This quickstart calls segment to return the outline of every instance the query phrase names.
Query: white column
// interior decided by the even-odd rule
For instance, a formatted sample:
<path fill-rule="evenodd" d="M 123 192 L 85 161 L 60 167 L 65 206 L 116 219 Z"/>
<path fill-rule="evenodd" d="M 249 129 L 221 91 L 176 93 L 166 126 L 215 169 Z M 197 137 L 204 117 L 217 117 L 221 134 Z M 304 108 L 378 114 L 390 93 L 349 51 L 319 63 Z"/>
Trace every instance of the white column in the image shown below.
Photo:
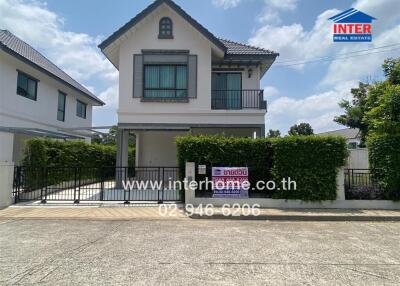
<path fill-rule="evenodd" d="M 11 162 L 0 162 L 0 207 L 6 207 L 12 204 L 13 202 L 12 194 L 14 171 L 14 164 Z"/>
<path fill-rule="evenodd" d="M 337 193 L 336 200 L 345 200 L 345 196 L 344 177 L 344 170 L 345 169 L 341 168 L 338 173 L 336 181 L 337 187 Z"/>
<path fill-rule="evenodd" d="M 186 162 L 185 167 L 185 180 L 188 184 L 186 185 L 185 186 L 185 204 L 189 204 L 193 202 L 193 200 L 195 197 L 195 190 L 191 189 L 190 186 L 190 182 L 195 180 L 195 163 L 191 162 Z"/>

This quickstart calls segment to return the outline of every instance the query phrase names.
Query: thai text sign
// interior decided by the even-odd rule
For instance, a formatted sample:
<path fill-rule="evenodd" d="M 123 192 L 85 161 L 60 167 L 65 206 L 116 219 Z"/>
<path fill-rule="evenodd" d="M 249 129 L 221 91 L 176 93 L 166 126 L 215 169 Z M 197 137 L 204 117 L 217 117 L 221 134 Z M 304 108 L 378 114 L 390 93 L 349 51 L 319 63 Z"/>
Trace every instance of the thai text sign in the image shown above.
<path fill-rule="evenodd" d="M 248 198 L 248 190 L 249 184 L 248 177 L 249 173 L 247 167 L 212 167 L 213 193 L 213 198 Z"/>

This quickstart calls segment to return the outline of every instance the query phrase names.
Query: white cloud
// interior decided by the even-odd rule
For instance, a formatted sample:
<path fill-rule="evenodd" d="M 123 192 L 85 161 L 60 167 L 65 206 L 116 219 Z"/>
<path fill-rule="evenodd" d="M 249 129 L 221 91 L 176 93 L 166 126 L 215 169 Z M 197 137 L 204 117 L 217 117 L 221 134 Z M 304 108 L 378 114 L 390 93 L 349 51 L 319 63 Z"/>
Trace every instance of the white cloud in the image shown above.
<path fill-rule="evenodd" d="M 342 99 L 349 99 L 351 95 L 350 93 L 350 89 L 357 86 L 357 81 L 349 81 L 337 85 L 331 90 L 312 95 L 305 98 L 299 99 L 286 96 L 279 97 L 270 101 L 268 105 L 268 111 L 266 121 L 266 125 L 267 129 L 280 129 L 284 134 L 289 130 L 290 126 L 303 122 L 307 122 L 311 124 L 315 132 L 320 132 L 334 129 L 339 127 L 333 120 L 335 116 L 343 113 L 338 104 Z"/>
<path fill-rule="evenodd" d="M 106 107 L 95 109 L 94 118 L 94 124 L 110 124 L 111 120 L 115 121 L 116 110 L 118 94 L 118 72 L 106 58 L 101 53 L 97 46 L 101 38 L 82 33 L 77 33 L 64 30 L 64 19 L 49 9 L 44 3 L 34 0 L 0 0 L 0 28 L 9 30 L 32 46 L 39 50 L 48 58 L 75 79 L 79 81 L 93 92 L 100 92 L 99 97 L 107 103 Z M 109 88 L 102 92 L 98 91 L 91 85 L 85 83 L 90 80 L 92 85 L 100 82 Z"/>
<path fill-rule="evenodd" d="M 266 86 L 264 89 L 264 96 L 267 100 L 271 100 L 273 98 L 277 97 L 279 95 L 279 91 L 276 87 L 272 86 Z"/>
<path fill-rule="evenodd" d="M 103 108 L 106 108 L 117 109 L 118 103 L 118 92 L 119 94 L 118 84 L 111 86 L 104 91 L 99 94 L 99 98 L 106 103 L 106 106 Z"/>
<path fill-rule="evenodd" d="M 297 4 L 298 0 L 266 0 L 264 1 L 267 6 L 276 8 L 282 10 L 294 10 L 297 8 Z"/>
<path fill-rule="evenodd" d="M 331 24 L 328 19 L 329 17 L 334 15 L 340 11 L 332 9 L 321 13 L 317 18 L 312 29 L 308 31 L 305 30 L 301 24 L 296 23 L 289 25 L 278 26 L 266 24 L 257 30 L 249 40 L 250 44 L 274 50 L 280 53 L 280 61 L 296 59 L 304 60 L 321 56 L 326 55 L 333 46 L 332 43 Z M 293 67 L 297 69 L 301 69 L 302 65 Z"/>
<path fill-rule="evenodd" d="M 241 1 L 242 0 L 213 0 L 213 4 L 218 7 L 222 7 L 224 9 L 228 9 L 233 8 L 237 6 L 238 6 Z"/>
<path fill-rule="evenodd" d="M 65 32 L 63 28 L 64 20 L 56 14 L 48 9 L 45 4 L 35 1 L 9 0 L 0 0 L 0 27 L 4 29 L 8 29 L 22 39 L 41 51 L 56 64 L 61 67 L 74 78 L 78 80 L 86 80 L 95 75 L 107 78 L 115 77 L 115 68 L 100 53 L 96 46 L 98 39 L 84 33 Z"/>

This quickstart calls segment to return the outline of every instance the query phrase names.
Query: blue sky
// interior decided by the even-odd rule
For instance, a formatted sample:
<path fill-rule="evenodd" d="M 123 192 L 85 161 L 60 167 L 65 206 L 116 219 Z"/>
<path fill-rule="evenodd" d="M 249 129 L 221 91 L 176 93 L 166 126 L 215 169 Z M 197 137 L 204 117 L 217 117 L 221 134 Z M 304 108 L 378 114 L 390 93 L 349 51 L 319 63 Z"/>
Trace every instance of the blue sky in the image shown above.
<path fill-rule="evenodd" d="M 262 86 L 265 90 L 269 104 L 269 110 L 266 120 L 267 129 L 280 129 L 284 134 L 292 124 L 309 121 L 317 132 L 341 128 L 333 122 L 333 117 L 341 112 L 336 103 L 344 98 L 349 98 L 349 89 L 357 85 L 358 80 L 375 80 L 383 78 L 379 66 L 386 57 L 399 55 L 400 49 L 389 51 L 400 46 L 377 49 L 380 53 L 368 54 L 368 52 L 352 54 L 360 56 L 334 61 L 327 61 L 291 66 L 286 66 L 278 63 L 291 60 L 296 63 L 322 57 L 336 57 L 340 54 L 400 43 L 400 0 L 357 0 L 353 1 L 307 0 L 175 0 L 181 7 L 217 36 L 255 45 L 274 50 L 281 54 L 276 63 L 267 73 L 262 81 Z M 108 1 L 88 0 L 82 1 L 42 0 L 0 0 L 0 29 L 8 29 L 35 47 L 108 103 L 106 107 L 96 108 L 93 120 L 94 126 L 116 124 L 116 108 L 118 89 L 117 81 L 118 73 L 101 54 L 96 45 L 150 4 L 152 0 L 130 0 Z M 332 43 L 332 24 L 327 18 L 353 6 L 377 18 L 373 30 L 373 43 Z"/>

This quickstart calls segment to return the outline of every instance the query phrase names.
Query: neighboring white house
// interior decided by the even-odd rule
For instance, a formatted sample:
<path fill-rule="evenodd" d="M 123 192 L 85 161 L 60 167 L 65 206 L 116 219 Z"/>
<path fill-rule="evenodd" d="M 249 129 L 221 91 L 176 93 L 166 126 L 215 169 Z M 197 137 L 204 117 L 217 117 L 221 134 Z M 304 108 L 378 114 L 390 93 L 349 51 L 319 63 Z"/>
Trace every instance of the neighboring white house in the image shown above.
<path fill-rule="evenodd" d="M 135 134 L 137 147 L 136 166 L 176 166 L 177 162 L 176 154 L 175 137 L 189 133 L 196 134 L 222 134 L 227 136 L 264 137 L 266 105 L 260 85 L 260 81 L 277 57 L 277 53 L 267 50 L 218 38 L 202 26 L 171 0 L 157 0 L 99 45 L 102 51 L 119 71 L 119 92 L 118 125 L 119 152 L 117 162 L 121 166 L 127 166 L 127 143 L 129 131 Z"/>
<path fill-rule="evenodd" d="M 317 134 L 320 135 L 324 135 L 341 136 L 346 138 L 347 143 L 349 151 L 349 155 L 347 163 L 345 167 L 351 169 L 369 169 L 368 148 L 360 148 L 359 146 L 361 142 L 361 134 L 359 129 L 353 128 L 347 128 L 345 129 L 341 129 Z"/>
<path fill-rule="evenodd" d="M 19 163 L 22 157 L 22 152 L 25 140 L 36 136 L 63 139 L 82 139 L 90 142 L 90 134 L 84 131 L 76 132 L 68 129 L 80 127 L 92 127 L 92 107 L 105 104 L 83 86 L 73 79 L 32 47 L 8 31 L 0 29 L 0 162 L 5 161 Z"/>

